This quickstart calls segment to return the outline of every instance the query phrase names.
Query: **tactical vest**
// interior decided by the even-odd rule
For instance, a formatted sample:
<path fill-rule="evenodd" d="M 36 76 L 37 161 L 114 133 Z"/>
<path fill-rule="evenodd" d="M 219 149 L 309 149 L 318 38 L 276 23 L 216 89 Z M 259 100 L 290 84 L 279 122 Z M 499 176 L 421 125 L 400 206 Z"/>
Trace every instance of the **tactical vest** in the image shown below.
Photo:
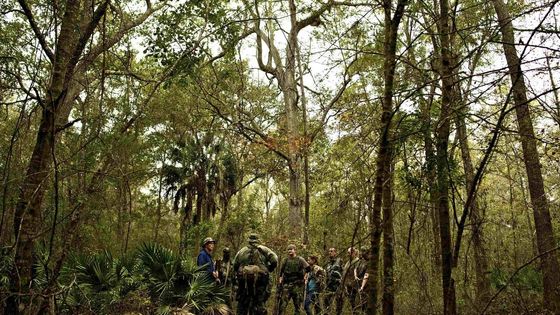
<path fill-rule="evenodd" d="M 326 266 L 327 282 L 327 286 L 330 290 L 335 291 L 338 287 L 341 282 L 342 278 L 342 272 L 343 272 L 340 260 L 341 259 L 337 258 L 335 259 L 330 261 L 328 265 Z"/>
<path fill-rule="evenodd" d="M 356 274 L 359 279 L 363 279 L 366 273 L 368 265 L 368 261 L 364 260 L 360 260 L 357 265 L 356 269 Z"/>
<path fill-rule="evenodd" d="M 302 263 L 302 258 L 298 256 L 292 258 L 288 257 L 285 262 L 284 267 L 282 271 L 283 282 L 288 284 L 300 281 L 299 282 L 303 281 L 304 275 L 304 267 Z"/>

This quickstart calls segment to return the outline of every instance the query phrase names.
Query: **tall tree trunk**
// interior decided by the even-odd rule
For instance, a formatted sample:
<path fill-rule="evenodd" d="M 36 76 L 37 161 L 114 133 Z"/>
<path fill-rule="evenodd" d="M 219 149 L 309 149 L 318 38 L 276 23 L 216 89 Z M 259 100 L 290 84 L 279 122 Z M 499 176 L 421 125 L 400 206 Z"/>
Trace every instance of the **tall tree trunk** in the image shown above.
<path fill-rule="evenodd" d="M 424 164 L 425 170 L 424 176 L 428 191 L 428 196 L 429 200 L 427 208 L 429 214 L 431 231 L 433 243 L 431 247 L 433 254 L 431 259 L 433 259 L 432 270 L 433 273 L 439 272 L 440 260 L 440 250 L 439 225 L 437 209 L 437 196 L 435 160 L 434 146 L 432 137 L 434 132 L 432 122 L 432 111 L 437 85 L 437 81 L 429 75 L 427 75 L 423 72 L 419 72 L 418 74 L 413 76 L 417 90 L 421 90 L 428 84 L 430 89 L 427 98 L 422 98 L 419 100 L 420 118 L 424 147 L 425 160 Z M 409 47 L 408 52 L 410 64 L 418 64 L 415 51 L 415 46 L 410 31 L 410 27 L 405 25 L 406 45 Z M 437 58 L 437 50 L 439 46 L 434 34 L 431 38 L 435 53 L 432 57 L 433 63 Z"/>
<path fill-rule="evenodd" d="M 303 237 L 303 245 L 309 245 L 309 234 L 310 212 L 310 191 L 309 168 L 309 149 L 310 145 L 308 137 L 307 108 L 307 101 L 305 92 L 305 88 L 303 80 L 304 73 L 302 69 L 301 51 L 300 50 L 299 44 L 296 40 L 297 58 L 298 64 L 299 82 L 302 108 L 303 140 L 302 146 L 303 162 L 304 184 L 304 214 Z"/>
<path fill-rule="evenodd" d="M 288 150 L 287 154 L 275 151 L 288 162 L 289 176 L 289 204 L 288 221 L 291 229 L 288 233 L 302 238 L 302 187 L 301 183 L 302 163 L 302 148 L 305 144 L 301 131 L 301 124 L 298 106 L 298 93 L 295 72 L 298 35 L 301 30 L 309 26 L 318 26 L 321 22 L 319 17 L 336 3 L 334 1 L 330 1 L 311 13 L 305 19 L 298 20 L 295 0 L 288 0 L 290 19 L 290 28 L 287 38 L 287 45 L 283 62 L 279 49 L 275 45 L 273 36 L 267 36 L 260 28 L 260 17 L 258 13 L 258 4 L 255 5 L 255 11 L 252 15 L 255 19 L 255 30 L 257 41 L 256 45 L 257 51 L 257 61 L 260 69 L 276 78 L 283 97 L 286 121 L 285 125 L 286 131 Z M 263 41 L 268 47 L 269 60 L 265 65 L 262 56 L 262 45 Z M 337 96 L 333 102 L 338 100 Z"/>
<path fill-rule="evenodd" d="M 382 313 L 385 315 L 390 315 L 394 314 L 394 304 L 395 300 L 394 291 L 394 251 L 393 228 L 393 197 L 394 163 L 391 163 L 390 168 L 383 193 L 383 281 Z"/>
<path fill-rule="evenodd" d="M 163 167 L 166 156 L 165 153 L 162 157 L 162 165 L 159 169 L 158 174 L 158 191 L 156 209 L 156 214 L 157 218 L 154 230 L 154 241 L 157 242 L 159 237 L 159 231 L 162 217 L 163 217 L 162 211 L 163 201 L 162 203 L 163 195 L 162 197 L 163 190 L 164 176 Z"/>
<path fill-rule="evenodd" d="M 474 251 L 474 259 L 476 279 L 476 305 L 483 307 L 490 298 L 490 282 L 487 276 L 488 264 L 486 249 L 484 243 L 483 229 L 482 228 L 483 219 L 476 196 L 473 196 L 470 206 L 469 212 L 472 224 L 472 235 L 471 239 L 473 243 Z M 462 103 L 461 108 L 457 109 L 456 121 L 457 131 L 465 175 L 465 184 L 466 192 L 469 193 L 469 189 L 473 186 L 474 178 L 474 169 L 471 157 L 465 120 L 466 104 Z"/>
<path fill-rule="evenodd" d="M 67 121 L 69 112 L 66 108 L 70 107 L 74 96 L 71 92 L 75 77 L 75 68 L 84 49 L 100 19 L 105 13 L 108 3 L 107 1 L 100 5 L 95 12 L 85 28 L 81 30 L 81 1 L 73 1 L 67 1 L 64 15 L 62 19 L 60 32 L 52 62 L 51 78 L 46 92 L 41 119 L 33 151 L 21 189 L 16 208 L 14 222 L 14 229 L 16 241 L 15 268 L 12 279 L 15 291 L 21 296 L 27 296 L 32 285 L 33 276 L 32 267 L 35 261 L 34 254 L 34 245 L 41 226 L 42 203 L 55 146 L 57 123 Z M 24 307 L 10 303 L 11 310 L 9 312 L 19 313 L 18 308 Z M 33 312 L 34 307 L 30 306 L 25 312 Z M 15 302 L 20 304 L 25 302 L 19 298 L 20 302 Z"/>
<path fill-rule="evenodd" d="M 369 294 L 367 309 L 367 314 L 377 314 L 378 286 L 380 246 L 380 241 L 382 232 L 381 221 L 381 215 L 384 190 L 392 188 L 389 185 L 389 176 L 391 164 L 391 142 L 390 138 L 391 130 L 391 124 L 393 113 L 393 101 L 394 77 L 396 69 L 396 56 L 397 36 L 398 30 L 404 11 L 407 0 L 399 0 L 393 18 L 391 14 L 392 0 L 384 0 L 384 7 L 385 18 L 384 31 L 384 89 L 382 103 L 382 107 L 381 124 L 382 128 L 379 140 L 378 153 L 376 164 L 376 176 L 374 186 L 374 198 L 372 210 L 370 214 L 371 252 L 371 258 L 369 262 L 368 274 L 370 275 Z M 392 212 L 391 204 L 387 204 L 385 211 Z"/>
<path fill-rule="evenodd" d="M 434 242 L 433 247 L 434 261 L 435 265 L 433 270 L 437 270 L 441 265 L 439 226 L 439 220 L 437 204 L 438 204 L 438 197 L 436 179 L 436 160 L 432 136 L 433 129 L 431 121 L 431 111 L 436 90 L 436 85 L 435 81 L 431 85 L 429 98 L 422 110 L 423 131 L 424 145 L 424 150 L 426 157 L 426 179 L 428 187 L 429 201 L 429 212 L 431 221 L 432 235 Z"/>
<path fill-rule="evenodd" d="M 302 146 L 300 132 L 300 116 L 298 113 L 297 101 L 298 102 L 297 84 L 295 76 L 296 59 L 296 55 L 298 40 L 297 13 L 294 0 L 290 0 L 289 5 L 291 28 L 288 37 L 288 41 L 286 51 L 285 65 L 281 81 L 283 97 L 286 114 L 286 128 L 288 140 L 288 149 L 290 177 L 289 188 L 289 210 L 288 221 L 293 230 L 293 235 L 302 236 L 302 214 L 301 207 L 302 203 L 301 192 L 301 173 L 302 167 L 301 162 L 301 152 Z"/>
<path fill-rule="evenodd" d="M 487 275 L 488 266 L 488 262 L 486 250 L 484 242 L 483 225 L 483 218 L 477 198 L 478 189 L 476 189 L 479 179 L 476 178 L 475 171 L 471 157 L 466 121 L 465 120 L 469 110 L 469 106 L 467 102 L 468 96 L 472 86 L 472 81 L 474 70 L 481 58 L 483 50 L 479 49 L 474 54 L 471 65 L 469 66 L 471 73 L 466 82 L 465 94 L 460 85 L 461 79 L 459 69 L 459 64 L 462 59 L 456 52 L 453 57 L 453 62 L 454 66 L 453 71 L 455 84 L 453 98 L 457 106 L 455 109 L 455 122 L 457 130 L 457 138 L 461 152 L 461 156 L 465 175 L 465 190 L 467 195 L 466 204 L 466 211 L 459 222 L 453 259 L 454 268 L 457 268 L 460 252 L 459 248 L 467 216 L 469 217 L 472 223 L 472 234 L 471 239 L 474 250 L 474 258 L 476 281 L 476 300 L 475 305 L 482 308 L 490 298 L 490 280 Z M 455 47 L 456 39 L 458 34 L 456 28 L 456 24 L 454 21 L 452 31 L 450 37 L 450 46 Z M 453 17 L 455 22 L 456 17 L 454 12 Z"/>
<path fill-rule="evenodd" d="M 442 81 L 442 96 L 440 117 L 438 122 L 437 133 L 436 153 L 438 194 L 438 207 L 440 231 L 442 278 L 444 313 L 446 315 L 452 315 L 456 314 L 456 306 L 455 287 L 454 280 L 452 276 L 453 260 L 451 238 L 451 230 L 449 212 L 449 180 L 448 157 L 448 146 L 450 131 L 450 123 L 453 98 L 453 70 L 452 57 L 450 49 L 449 5 L 448 0 L 440 0 L 440 14 L 438 23 L 440 36 L 441 48 L 441 55 L 440 53 L 441 64 L 440 68 Z"/>
<path fill-rule="evenodd" d="M 533 208 L 533 215 L 535 224 L 539 254 L 544 255 L 540 258 L 542 263 L 544 307 L 556 314 L 560 314 L 560 268 L 556 252 L 546 252 L 556 247 L 555 239 L 549 210 L 549 206 L 545 191 L 539 156 L 527 96 L 527 92 L 520 61 L 515 48 L 515 41 L 513 28 L 509 11 L 503 0 L 492 0 L 500 24 L 504 53 L 508 66 L 512 87 L 512 93 L 523 152 L 523 158 L 527 174 L 529 191 Z"/>
<path fill-rule="evenodd" d="M 32 267 L 35 261 L 33 247 L 41 227 L 42 203 L 55 149 L 57 128 L 66 124 L 76 98 L 84 87 L 77 82 L 98 56 L 119 42 L 128 31 L 143 22 L 155 11 L 163 6 L 154 7 L 149 4 L 144 14 L 121 25 L 112 36 L 101 44 L 90 46 L 88 52 L 84 54 L 86 46 L 91 40 L 100 21 L 105 14 L 110 0 L 100 2 L 95 8 L 90 1 L 69 0 L 65 2 L 64 13 L 61 19 L 59 35 L 52 51 L 35 21 L 31 8 L 25 0 L 18 1 L 34 32 L 43 50 L 51 62 L 50 73 L 50 80 L 41 99 L 42 114 L 34 146 L 21 187 L 14 216 L 14 230 L 16 242 L 15 265 L 12 278 L 12 289 L 17 295 L 12 297 L 8 303 L 7 310 L 9 314 L 25 313 L 33 313 L 37 308 L 31 304 L 25 309 L 25 299 L 34 295 L 32 283 L 33 278 Z M 37 299 L 33 302 L 40 303 L 41 299 Z"/>

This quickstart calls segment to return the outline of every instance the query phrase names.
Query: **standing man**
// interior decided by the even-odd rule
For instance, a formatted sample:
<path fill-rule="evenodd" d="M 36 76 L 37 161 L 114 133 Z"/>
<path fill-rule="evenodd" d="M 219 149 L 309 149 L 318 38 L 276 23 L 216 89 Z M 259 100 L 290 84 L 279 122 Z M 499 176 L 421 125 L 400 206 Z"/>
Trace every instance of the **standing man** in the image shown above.
<path fill-rule="evenodd" d="M 280 315 L 284 313 L 286 307 L 291 299 L 293 302 L 295 315 L 299 315 L 302 302 L 303 302 L 304 282 L 305 273 L 310 271 L 310 267 L 303 257 L 296 255 L 296 246 L 292 244 L 287 246 L 288 256 L 283 261 L 281 265 L 280 274 L 278 281 L 279 288 L 282 292 L 278 309 Z"/>
<path fill-rule="evenodd" d="M 215 268 L 215 264 L 212 258 L 212 254 L 216 243 L 216 241 L 210 237 L 208 237 L 203 240 L 201 250 L 197 258 L 197 266 L 206 266 L 206 272 L 209 279 L 219 282 L 218 273 Z"/>
<path fill-rule="evenodd" d="M 328 251 L 328 261 L 325 267 L 326 273 L 326 286 L 324 296 L 323 305 L 325 309 L 326 314 L 329 314 L 333 301 L 333 299 L 336 295 L 337 291 L 339 290 L 342 278 L 343 269 L 342 268 L 342 262 L 338 256 L 335 248 L 331 247 Z M 340 299 L 337 299 L 337 304 L 340 304 Z"/>
<path fill-rule="evenodd" d="M 228 247 L 224 247 L 222 251 L 223 252 L 222 259 L 217 260 L 216 263 L 216 270 L 218 273 L 218 277 L 220 281 L 224 286 L 228 286 L 231 285 L 232 272 L 231 271 L 231 257 L 230 250 Z"/>
<path fill-rule="evenodd" d="M 350 305 L 352 313 L 356 307 L 356 298 L 358 293 L 357 280 L 358 280 L 355 276 L 354 271 L 358 263 L 359 259 L 359 251 L 353 247 L 349 247 L 348 250 L 349 259 L 344 266 L 343 270 L 342 281 L 343 287 L 341 288 L 343 292 L 339 295 L 340 303 L 337 303 L 337 314 L 341 314 L 343 307 L 345 298 L 347 299 Z"/>
<path fill-rule="evenodd" d="M 314 314 L 319 315 L 322 314 L 320 302 L 319 298 L 319 294 L 324 289 L 325 283 L 326 274 L 324 269 L 318 265 L 318 257 L 315 255 L 310 255 L 307 261 L 310 267 L 310 271 L 307 273 L 305 282 L 306 284 L 305 288 L 306 292 L 304 304 L 306 315 L 310 315 Z M 313 313 L 312 308 L 315 308 L 315 313 Z"/>
<path fill-rule="evenodd" d="M 274 271 L 278 263 L 278 257 L 272 250 L 265 246 L 259 244 L 259 239 L 257 234 L 251 233 L 248 239 L 249 245 L 242 248 L 236 255 L 233 261 L 233 269 L 236 273 L 235 276 L 237 288 L 236 294 L 237 306 L 237 315 L 266 315 L 266 310 L 265 305 L 270 295 L 270 273 Z"/>
<path fill-rule="evenodd" d="M 221 259 L 216 260 L 216 270 L 218 273 L 218 277 L 219 281 L 224 287 L 228 293 L 228 299 L 227 304 L 231 309 L 232 303 L 232 291 L 233 287 L 232 282 L 233 276 L 231 258 L 230 250 L 227 246 L 222 249 L 223 254 Z"/>
<path fill-rule="evenodd" d="M 370 250 L 366 248 L 361 250 L 361 256 L 354 271 L 354 275 L 357 283 L 356 283 L 358 294 L 359 303 L 358 304 L 358 310 L 362 312 L 362 314 L 366 314 L 367 304 L 367 292 L 366 288 L 368 283 L 369 274 L 367 272 L 370 256 Z"/>

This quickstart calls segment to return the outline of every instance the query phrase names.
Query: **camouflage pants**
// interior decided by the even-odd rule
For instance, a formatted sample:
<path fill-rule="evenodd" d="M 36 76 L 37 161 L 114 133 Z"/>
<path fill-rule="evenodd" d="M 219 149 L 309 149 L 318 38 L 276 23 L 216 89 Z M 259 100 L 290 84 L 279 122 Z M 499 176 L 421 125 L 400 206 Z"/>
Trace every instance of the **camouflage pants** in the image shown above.
<path fill-rule="evenodd" d="M 286 308 L 290 300 L 294 301 L 293 302 L 294 308 L 294 314 L 299 315 L 303 300 L 303 295 L 304 289 L 303 282 L 297 282 L 295 283 L 283 284 L 282 292 L 279 303 L 278 311 L 278 315 L 283 315 Z"/>
<path fill-rule="evenodd" d="M 270 295 L 269 279 L 267 277 L 259 279 L 255 282 L 250 281 L 238 280 L 238 285 L 236 293 L 237 309 L 237 315 L 267 315 L 266 307 L 266 303 Z"/>

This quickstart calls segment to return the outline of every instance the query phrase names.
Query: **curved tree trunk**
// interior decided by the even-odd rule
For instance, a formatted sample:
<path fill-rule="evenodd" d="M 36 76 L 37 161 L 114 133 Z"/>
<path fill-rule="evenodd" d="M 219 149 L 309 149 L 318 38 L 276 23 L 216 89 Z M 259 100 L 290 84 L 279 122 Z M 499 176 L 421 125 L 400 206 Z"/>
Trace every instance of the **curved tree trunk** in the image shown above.
<path fill-rule="evenodd" d="M 501 29 L 504 54 L 507 61 L 512 87 L 513 98 L 523 152 L 523 157 L 527 174 L 529 191 L 533 208 L 533 215 L 535 224 L 539 254 L 543 254 L 541 259 L 542 265 L 544 306 L 556 314 L 560 314 L 560 268 L 556 252 L 544 253 L 556 247 L 556 244 L 549 209 L 548 200 L 546 196 L 538 151 L 527 96 L 527 89 L 524 81 L 521 63 L 516 51 L 514 33 L 509 11 L 503 0 L 492 0 L 499 22 Z"/>
<path fill-rule="evenodd" d="M 91 16 L 85 29 L 80 28 L 83 8 L 81 1 L 67 1 L 59 35 L 52 61 L 51 78 L 44 101 L 42 115 L 33 151 L 21 189 L 15 212 L 14 227 L 16 242 L 15 267 L 13 280 L 13 288 L 21 296 L 30 296 L 31 292 L 33 276 L 32 268 L 35 262 L 34 247 L 42 222 L 42 204 L 52 161 L 56 139 L 56 129 L 58 123 L 67 121 L 73 99 L 72 87 L 75 83 L 75 70 L 80 56 L 99 21 L 106 11 L 108 0 L 99 6 Z M 19 297 L 20 302 L 10 303 L 11 312 L 18 313 L 26 302 Z M 25 312 L 32 313 L 34 308 L 30 305 Z M 23 6 L 27 5 L 22 0 Z"/>
<path fill-rule="evenodd" d="M 42 114 L 33 151 L 27 167 L 26 175 L 22 182 L 20 195 L 17 202 L 14 220 L 14 231 L 16 240 L 15 253 L 15 265 L 12 278 L 12 291 L 18 293 L 8 301 L 7 311 L 9 314 L 26 313 L 31 314 L 39 310 L 36 304 L 42 303 L 42 298 L 36 299 L 26 306 L 26 299 L 34 296 L 32 281 L 34 276 L 32 269 L 35 262 L 34 245 L 42 225 L 42 203 L 57 141 L 56 135 L 60 127 L 66 124 L 76 98 L 83 88 L 78 82 L 89 66 L 103 53 L 120 41 L 126 33 L 143 22 L 162 5 L 152 7 L 149 1 L 146 11 L 135 18 L 124 23 L 108 38 L 104 38 L 102 43 L 88 47 L 88 51 L 84 53 L 108 7 L 109 0 L 101 1 L 95 7 L 92 1 L 71 0 L 65 1 L 64 12 L 60 21 L 59 35 L 52 51 L 35 21 L 33 11 L 25 0 L 17 0 L 27 18 L 36 37 L 51 63 L 50 79 L 41 101 Z"/>
<path fill-rule="evenodd" d="M 490 281 L 487 275 L 488 267 L 488 263 L 486 250 L 484 242 L 484 237 L 482 225 L 483 219 L 479 204 L 474 195 L 469 208 L 469 213 L 472 224 L 472 235 L 471 239 L 473 244 L 474 252 L 474 258 L 476 281 L 476 306 L 483 307 L 487 303 L 490 297 Z M 456 120 L 457 132 L 465 176 L 465 185 L 467 194 L 475 179 L 474 168 L 471 158 L 466 125 L 465 121 L 466 105 L 461 95 L 458 95 L 458 100 L 462 107 L 457 109 Z M 456 268 L 457 263 L 455 260 L 454 264 Z M 458 80 L 458 74 L 454 75 Z M 456 87 L 457 91 L 460 89 Z"/>

